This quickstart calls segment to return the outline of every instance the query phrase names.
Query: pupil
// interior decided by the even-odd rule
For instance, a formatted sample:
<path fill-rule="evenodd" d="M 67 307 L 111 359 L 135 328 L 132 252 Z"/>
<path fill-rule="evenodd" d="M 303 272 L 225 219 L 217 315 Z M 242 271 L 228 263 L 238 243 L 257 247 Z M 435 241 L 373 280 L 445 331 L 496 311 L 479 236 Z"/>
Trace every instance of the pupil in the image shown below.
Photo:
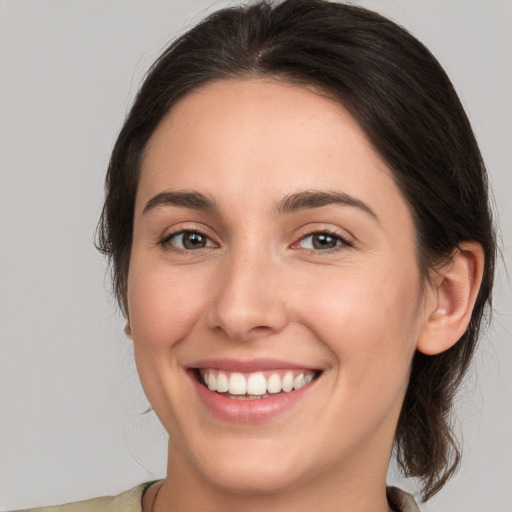
<path fill-rule="evenodd" d="M 183 246 L 187 249 L 196 249 L 205 247 L 206 243 L 205 237 L 199 233 L 185 233 L 183 236 Z"/>
<path fill-rule="evenodd" d="M 328 249 L 336 247 L 337 239 L 330 235 L 326 234 L 317 234 L 313 236 L 313 247 L 316 249 Z"/>

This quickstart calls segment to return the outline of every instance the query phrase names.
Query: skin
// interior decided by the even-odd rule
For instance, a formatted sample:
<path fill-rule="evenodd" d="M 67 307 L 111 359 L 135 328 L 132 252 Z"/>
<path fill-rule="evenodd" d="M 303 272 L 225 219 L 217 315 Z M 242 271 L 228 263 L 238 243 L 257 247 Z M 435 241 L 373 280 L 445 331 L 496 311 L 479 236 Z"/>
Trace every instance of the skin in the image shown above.
<path fill-rule="evenodd" d="M 309 90 L 268 78 L 213 82 L 182 99 L 163 120 L 148 143 L 136 198 L 133 241 L 128 282 L 128 335 L 133 339 L 136 363 L 146 395 L 170 436 L 167 479 L 147 492 L 143 510 L 265 511 L 386 511 L 385 482 L 395 429 L 408 381 L 411 360 L 419 342 L 426 343 L 442 294 L 430 285 L 424 294 L 415 251 L 413 222 L 409 208 L 387 168 L 354 119 L 340 105 Z M 241 359 L 276 358 L 323 371 L 298 404 L 274 418 L 257 424 L 239 424 L 216 419 L 199 399 L 186 369 L 195 360 L 212 357 Z M 374 214 L 354 205 L 331 204 L 278 213 L 275 206 L 289 195 L 311 190 L 343 193 L 365 204 Z M 144 210 L 151 198 L 168 191 L 196 191 L 216 201 L 217 212 L 166 204 Z M 209 241 L 203 249 L 182 249 L 179 231 L 200 231 Z M 334 249 L 312 249 L 312 233 L 327 233 L 334 237 Z M 452 312 L 448 295 L 438 316 Z M 461 270 L 475 272 L 470 263 Z"/>

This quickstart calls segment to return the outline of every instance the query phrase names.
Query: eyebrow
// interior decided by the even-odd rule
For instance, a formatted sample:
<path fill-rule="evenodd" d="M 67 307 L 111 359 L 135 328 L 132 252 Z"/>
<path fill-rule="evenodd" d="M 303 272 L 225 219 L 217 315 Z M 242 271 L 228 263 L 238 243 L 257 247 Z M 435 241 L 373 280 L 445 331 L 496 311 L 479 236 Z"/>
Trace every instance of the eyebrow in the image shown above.
<path fill-rule="evenodd" d="M 332 205 L 338 205 L 354 207 L 359 209 L 368 214 L 378 221 L 378 216 L 369 206 L 360 200 L 342 192 L 328 191 L 310 190 L 296 193 L 285 197 L 278 202 L 274 209 L 277 214 L 289 213 L 309 209 Z M 199 192 L 193 191 L 166 191 L 156 195 L 147 202 L 143 210 L 143 214 L 160 206 L 175 206 L 216 213 L 220 211 L 218 204 L 211 198 Z"/>
<path fill-rule="evenodd" d="M 143 214 L 159 206 L 166 206 L 168 205 L 189 208 L 203 211 L 216 212 L 220 211 L 214 200 L 198 192 L 192 191 L 166 191 L 156 195 L 147 202 L 143 210 Z"/>
<path fill-rule="evenodd" d="M 277 213 L 288 213 L 313 208 L 317 208 L 332 205 L 338 205 L 354 207 L 364 211 L 378 221 L 378 216 L 369 206 L 360 200 L 345 193 L 330 191 L 309 190 L 290 195 L 281 200 L 276 206 Z"/>

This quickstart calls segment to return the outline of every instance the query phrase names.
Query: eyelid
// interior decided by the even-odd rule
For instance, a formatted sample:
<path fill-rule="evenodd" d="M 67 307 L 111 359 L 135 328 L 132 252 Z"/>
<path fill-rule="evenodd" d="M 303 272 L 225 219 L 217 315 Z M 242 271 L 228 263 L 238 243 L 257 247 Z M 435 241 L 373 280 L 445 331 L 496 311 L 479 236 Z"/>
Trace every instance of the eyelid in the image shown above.
<path fill-rule="evenodd" d="M 166 248 L 171 251 L 178 253 L 185 253 L 200 252 L 203 250 L 207 250 L 219 246 L 214 237 L 205 229 L 197 225 L 189 226 L 185 224 L 174 227 L 170 229 L 166 229 L 162 235 L 158 238 L 157 245 Z M 196 249 L 183 249 L 172 245 L 170 242 L 174 237 L 186 233 L 197 233 L 205 237 L 208 241 L 208 245 L 204 247 Z"/>
<path fill-rule="evenodd" d="M 305 249 L 303 250 L 326 253 L 353 247 L 353 237 L 347 235 L 347 233 L 332 227 L 319 227 L 317 228 L 310 228 L 304 231 L 290 247 L 294 249 L 302 249 L 297 245 L 301 242 L 311 236 L 325 234 L 333 237 L 339 240 L 341 242 L 334 247 L 329 249 Z"/>
<path fill-rule="evenodd" d="M 167 246 L 171 246 L 170 251 L 187 253 L 196 252 L 221 246 L 215 237 L 210 233 L 210 229 L 206 229 L 196 224 L 195 225 L 180 224 L 170 228 L 168 227 L 158 239 L 156 244 L 163 247 Z M 304 248 L 305 251 L 328 253 L 353 247 L 354 237 L 347 232 L 331 225 L 327 226 L 324 224 L 317 227 L 307 226 L 303 226 L 296 237 L 294 242 L 289 247 L 293 249 L 302 249 L 299 246 L 302 241 L 311 236 L 322 234 L 328 235 L 337 239 L 340 243 L 334 247 L 327 249 Z M 183 249 L 170 245 L 170 239 L 184 233 L 197 233 L 203 236 L 207 239 L 208 244 L 204 247 L 196 249 Z"/>

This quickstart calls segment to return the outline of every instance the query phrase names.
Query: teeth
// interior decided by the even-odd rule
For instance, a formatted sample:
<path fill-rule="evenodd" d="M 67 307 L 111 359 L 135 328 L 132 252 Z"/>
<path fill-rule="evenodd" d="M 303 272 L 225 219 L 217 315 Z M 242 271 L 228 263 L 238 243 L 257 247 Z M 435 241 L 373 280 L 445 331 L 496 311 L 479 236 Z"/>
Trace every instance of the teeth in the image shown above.
<path fill-rule="evenodd" d="M 221 372 L 219 372 L 217 376 L 216 385 L 216 391 L 219 392 L 228 392 L 229 388 L 229 382 L 227 377 L 225 373 Z"/>
<path fill-rule="evenodd" d="M 267 381 L 262 373 L 255 373 L 250 375 L 247 381 L 247 394 L 254 395 L 264 395 L 267 391 Z"/>
<path fill-rule="evenodd" d="M 229 379 L 229 393 L 235 395 L 243 395 L 247 393 L 247 382 L 244 376 L 240 373 L 232 373 Z"/>
<path fill-rule="evenodd" d="M 244 374 L 237 372 L 232 373 L 214 370 L 201 370 L 201 377 L 208 389 L 221 393 L 228 393 L 240 399 L 268 398 L 268 394 L 276 394 L 282 392 L 288 392 L 299 389 L 310 383 L 314 378 L 314 372 L 302 372 L 297 374 L 292 371 L 288 371 L 283 375 L 278 372 L 267 373 L 267 378 L 263 372 L 257 372 L 249 374 Z"/>
<path fill-rule="evenodd" d="M 216 378 L 214 374 L 212 373 L 210 373 L 208 377 L 208 388 L 213 391 L 216 391 Z"/>
<path fill-rule="evenodd" d="M 300 374 L 295 377 L 293 386 L 295 390 L 299 389 L 305 385 L 306 384 L 305 379 L 303 374 Z"/>
<path fill-rule="evenodd" d="M 277 393 L 281 392 L 282 388 L 282 383 L 281 379 L 279 375 L 275 373 L 274 373 L 269 376 L 269 377 L 267 381 L 267 389 L 268 393 Z"/>
<path fill-rule="evenodd" d="M 292 390 L 293 389 L 294 379 L 292 372 L 287 372 L 282 380 L 282 389 L 284 392 L 288 392 Z"/>

